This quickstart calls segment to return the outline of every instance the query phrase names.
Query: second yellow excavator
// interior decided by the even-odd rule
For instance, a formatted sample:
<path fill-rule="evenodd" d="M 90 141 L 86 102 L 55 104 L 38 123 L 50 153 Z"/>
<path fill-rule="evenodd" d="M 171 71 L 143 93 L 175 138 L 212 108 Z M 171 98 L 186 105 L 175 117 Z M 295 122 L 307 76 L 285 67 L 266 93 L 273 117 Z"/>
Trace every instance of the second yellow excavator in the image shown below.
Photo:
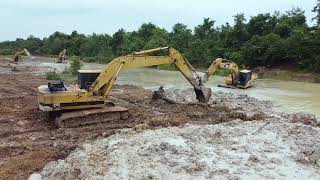
<path fill-rule="evenodd" d="M 258 75 L 250 70 L 243 70 L 239 71 L 238 65 L 235 63 L 231 61 L 220 58 L 215 59 L 213 62 L 206 72 L 202 78 L 202 81 L 205 82 L 209 79 L 209 77 L 219 70 L 220 69 L 226 69 L 230 70 L 230 74 L 229 75 L 225 81 L 225 84 L 228 86 L 219 85 L 220 87 L 237 88 L 235 87 L 245 89 L 250 87 L 255 83 L 258 78 Z"/>
<path fill-rule="evenodd" d="M 211 89 L 205 87 L 200 77 L 195 70 L 183 55 L 173 48 L 165 47 L 138 52 L 135 52 L 128 55 L 118 57 L 112 61 L 101 71 L 79 71 L 78 76 L 78 82 L 79 86 L 65 85 L 61 82 L 57 83 L 50 83 L 38 87 L 38 97 L 39 109 L 49 112 L 49 116 L 54 120 L 57 127 L 71 127 L 88 124 L 97 123 L 122 119 L 127 119 L 127 110 L 126 108 L 115 106 L 107 101 L 107 99 L 116 80 L 120 72 L 132 68 L 151 66 L 166 64 L 175 64 L 180 71 L 193 87 L 197 98 L 201 102 L 207 103 L 211 95 Z"/>
<path fill-rule="evenodd" d="M 19 59 L 20 56 L 23 55 L 31 56 L 30 52 L 26 49 L 25 48 L 21 51 L 19 51 L 15 53 L 11 61 L 13 63 L 17 63 Z"/>
<path fill-rule="evenodd" d="M 56 63 L 61 63 L 67 59 L 66 56 L 66 49 L 63 49 L 59 54 L 58 58 L 53 61 Z"/>

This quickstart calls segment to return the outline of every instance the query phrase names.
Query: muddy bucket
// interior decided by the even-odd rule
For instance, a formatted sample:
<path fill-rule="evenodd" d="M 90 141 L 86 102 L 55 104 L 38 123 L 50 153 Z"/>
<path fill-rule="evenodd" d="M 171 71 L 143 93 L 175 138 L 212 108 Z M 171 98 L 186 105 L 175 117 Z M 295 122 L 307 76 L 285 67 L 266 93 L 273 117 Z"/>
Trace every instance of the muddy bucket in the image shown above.
<path fill-rule="evenodd" d="M 200 89 L 196 89 L 196 87 L 194 90 L 196 94 L 196 98 L 197 98 L 199 102 L 205 103 L 209 103 L 208 102 L 211 96 L 211 88 L 201 87 Z"/>

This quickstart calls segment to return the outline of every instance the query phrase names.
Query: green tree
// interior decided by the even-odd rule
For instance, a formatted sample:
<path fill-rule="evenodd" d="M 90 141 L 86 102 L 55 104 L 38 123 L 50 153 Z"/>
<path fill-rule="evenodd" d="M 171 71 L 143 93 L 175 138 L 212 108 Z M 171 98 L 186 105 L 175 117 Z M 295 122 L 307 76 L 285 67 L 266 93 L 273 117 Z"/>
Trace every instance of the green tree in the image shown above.
<path fill-rule="evenodd" d="M 272 32 L 277 23 L 277 18 L 269 13 L 265 13 L 267 14 L 259 14 L 256 16 L 251 17 L 248 24 L 248 31 L 252 37 L 253 36 L 256 35 L 261 36 L 266 35 Z"/>
<path fill-rule="evenodd" d="M 310 72 L 319 72 L 320 36 L 319 21 L 320 23 L 320 0 L 317 0 L 313 11 L 317 16 L 313 19 L 318 25 L 310 28 L 306 22 L 305 12 L 299 8 L 294 8 L 283 13 L 278 12 L 259 14 L 246 19 L 244 14 L 238 14 L 234 16 L 233 24 L 226 23 L 220 26 L 215 26 L 215 21 L 209 18 L 204 18 L 202 22 L 191 30 L 186 25 L 179 23 L 175 24 L 170 32 L 168 32 L 152 23 L 143 23 L 136 31 L 128 32 L 121 28 L 111 36 L 107 34 L 95 34 L 87 35 L 74 31 L 70 34 L 55 32 L 51 35 L 42 39 L 30 35 L 27 39 L 18 38 L 13 41 L 5 41 L 0 43 L 0 55 L 7 55 L 26 48 L 33 54 L 57 56 L 62 49 L 66 48 L 69 56 L 76 56 L 87 62 L 109 63 L 113 58 L 131 52 L 163 46 L 170 46 L 175 48 L 182 52 L 194 66 L 207 67 L 215 58 L 219 57 L 231 59 L 241 65 L 253 67 L 260 66 L 276 67 L 279 66 L 289 66 Z"/>
<path fill-rule="evenodd" d="M 121 55 L 121 54 L 125 53 L 125 51 L 124 47 L 127 40 L 127 34 L 124 29 L 121 29 L 117 31 L 112 37 L 112 39 L 110 43 L 112 48 L 113 53 L 117 56 Z"/>
<path fill-rule="evenodd" d="M 154 31 L 154 35 L 150 37 L 150 39 L 146 44 L 144 48 L 145 49 L 150 49 L 159 47 L 163 47 L 168 46 L 168 41 L 169 37 L 167 32 L 163 29 L 155 29 Z"/>
<path fill-rule="evenodd" d="M 79 57 L 75 56 L 73 56 L 69 58 L 71 62 L 70 67 L 69 69 L 72 74 L 75 75 L 79 72 L 77 71 L 80 70 L 82 66 L 82 64 Z"/>
<path fill-rule="evenodd" d="M 214 27 L 215 22 L 214 20 L 210 20 L 210 18 L 204 18 L 203 23 L 199 25 L 196 28 L 195 26 L 194 33 L 196 38 L 198 38 L 202 40 L 208 38 L 208 36 L 212 35 L 215 32 Z"/>
<path fill-rule="evenodd" d="M 154 31 L 157 29 L 156 25 L 155 25 L 151 23 L 143 23 L 139 29 L 138 28 L 138 32 L 137 32 L 139 37 L 143 38 L 144 42 L 148 42 L 153 35 L 154 35 Z"/>
<path fill-rule="evenodd" d="M 234 24 L 235 24 L 233 28 L 232 35 L 234 40 L 233 41 L 233 46 L 236 48 L 240 48 L 242 44 L 248 40 L 249 39 L 249 35 L 245 22 L 246 20 L 244 14 L 236 14 L 238 15 L 234 16 Z"/>
<path fill-rule="evenodd" d="M 188 29 L 186 25 L 179 23 L 178 23 L 174 25 L 172 29 L 172 32 L 169 33 L 170 46 L 171 46 L 177 49 L 182 52 L 187 52 L 189 49 L 193 40 L 192 30 Z"/>
<path fill-rule="evenodd" d="M 317 0 L 316 3 L 315 7 L 312 9 L 312 12 L 316 13 L 316 16 L 311 19 L 314 21 L 316 21 L 317 26 L 319 27 L 320 23 L 320 0 Z"/>

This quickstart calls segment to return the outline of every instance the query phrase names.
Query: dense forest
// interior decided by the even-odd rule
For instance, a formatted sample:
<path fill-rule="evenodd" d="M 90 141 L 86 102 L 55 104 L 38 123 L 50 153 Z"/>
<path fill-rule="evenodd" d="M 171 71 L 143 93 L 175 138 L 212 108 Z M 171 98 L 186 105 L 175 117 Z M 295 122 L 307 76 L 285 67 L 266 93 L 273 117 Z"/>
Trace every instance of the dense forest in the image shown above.
<path fill-rule="evenodd" d="M 246 19 L 244 14 L 238 14 L 234 16 L 234 22 L 225 24 L 217 27 L 214 20 L 210 18 L 204 18 L 203 22 L 190 30 L 186 25 L 179 23 L 175 24 L 170 32 L 151 23 L 143 23 L 138 30 L 130 32 L 120 29 L 112 35 L 104 34 L 98 34 L 86 35 L 73 31 L 70 35 L 59 32 L 54 33 L 48 37 L 42 39 L 32 36 L 25 39 L 17 39 L 13 41 L 0 42 L 0 54 L 4 55 L 11 54 L 23 48 L 27 48 L 32 54 L 43 55 L 57 55 L 65 47 L 69 56 L 79 56 L 85 61 L 107 63 L 115 57 L 130 52 L 164 46 L 174 47 L 184 54 L 193 65 L 197 67 L 206 67 L 211 63 L 214 58 L 219 57 L 227 58 L 233 60 L 243 67 L 249 67 L 251 68 L 259 66 L 272 67 L 287 67 L 310 72 L 320 72 L 320 0 L 318 0 L 313 10 L 315 17 L 313 18 L 314 26 L 308 26 L 305 13 L 301 8 L 294 8 L 284 13 L 276 12 L 256 15 Z"/>

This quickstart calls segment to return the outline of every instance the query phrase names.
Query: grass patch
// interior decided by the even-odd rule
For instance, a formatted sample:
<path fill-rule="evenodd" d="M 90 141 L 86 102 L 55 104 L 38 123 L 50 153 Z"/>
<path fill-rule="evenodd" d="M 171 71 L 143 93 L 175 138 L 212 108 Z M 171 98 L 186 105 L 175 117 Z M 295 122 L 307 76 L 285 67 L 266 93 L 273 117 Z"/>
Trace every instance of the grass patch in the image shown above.
<path fill-rule="evenodd" d="M 228 76 L 230 74 L 230 70 L 226 69 L 218 69 L 215 74 L 215 75 L 224 76 Z"/>
<path fill-rule="evenodd" d="M 46 76 L 47 80 L 62 80 L 62 76 L 56 72 L 55 68 L 53 71 L 51 69 L 50 71 L 46 73 Z"/>
<path fill-rule="evenodd" d="M 97 55 L 99 56 L 89 57 L 82 57 L 81 59 L 83 62 L 92 63 L 106 64 L 110 62 L 114 59 L 114 56 L 109 56 Z"/>
<path fill-rule="evenodd" d="M 46 76 L 47 80 L 57 80 L 66 82 L 70 84 L 77 83 L 77 77 L 78 76 L 74 75 L 65 69 L 62 73 L 57 73 L 56 70 L 50 71 L 46 73 Z"/>
<path fill-rule="evenodd" d="M 80 58 L 76 56 L 73 56 L 68 59 L 71 61 L 71 62 L 69 70 L 71 73 L 71 74 L 76 75 L 83 65 L 80 60 Z"/>

